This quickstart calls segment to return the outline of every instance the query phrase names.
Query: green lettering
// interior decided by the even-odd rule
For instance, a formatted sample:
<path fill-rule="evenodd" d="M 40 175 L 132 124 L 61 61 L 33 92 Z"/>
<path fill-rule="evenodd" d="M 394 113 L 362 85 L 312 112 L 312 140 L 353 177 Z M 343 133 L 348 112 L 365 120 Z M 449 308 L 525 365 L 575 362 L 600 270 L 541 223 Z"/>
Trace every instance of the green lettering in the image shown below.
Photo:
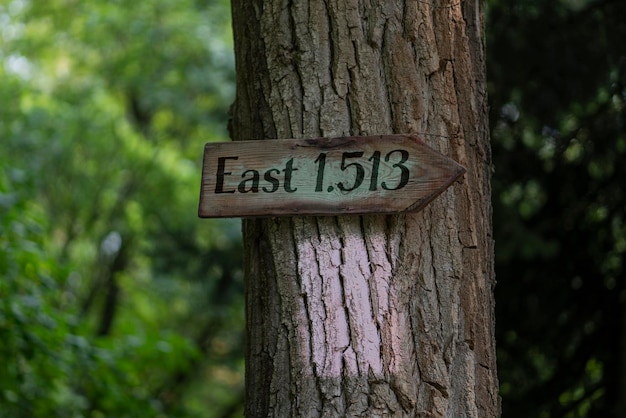
<path fill-rule="evenodd" d="M 297 168 L 293 168 L 293 158 L 287 162 L 286 167 L 283 171 L 285 174 L 285 179 L 284 188 L 286 192 L 291 193 L 295 192 L 298 188 L 292 189 L 291 185 L 292 175 L 293 171 L 297 171 L 298 169 Z"/>
<path fill-rule="evenodd" d="M 280 170 L 273 168 L 264 173 L 264 178 L 266 182 L 271 183 L 272 187 L 271 189 L 266 188 L 268 187 L 263 187 L 263 191 L 267 193 L 272 193 L 278 190 L 280 183 L 278 179 L 272 176 L 271 172 L 275 172 L 276 174 L 280 174 Z"/>
<path fill-rule="evenodd" d="M 230 159 L 233 160 L 237 160 L 239 157 L 218 157 L 218 167 L 216 175 L 217 178 L 216 183 L 215 194 L 228 193 L 235 193 L 235 190 L 229 190 L 225 191 L 223 187 L 224 187 L 224 176 L 233 174 L 230 172 L 225 172 L 225 168 L 226 160 Z"/>
<path fill-rule="evenodd" d="M 243 181 L 241 181 L 238 187 L 238 191 L 241 193 L 246 193 L 250 192 L 257 193 L 259 188 L 259 180 L 260 176 L 257 170 L 250 169 L 246 171 L 242 174 Z M 245 178 L 247 174 L 251 174 L 251 178 Z M 251 185 L 247 186 L 248 182 Z"/>

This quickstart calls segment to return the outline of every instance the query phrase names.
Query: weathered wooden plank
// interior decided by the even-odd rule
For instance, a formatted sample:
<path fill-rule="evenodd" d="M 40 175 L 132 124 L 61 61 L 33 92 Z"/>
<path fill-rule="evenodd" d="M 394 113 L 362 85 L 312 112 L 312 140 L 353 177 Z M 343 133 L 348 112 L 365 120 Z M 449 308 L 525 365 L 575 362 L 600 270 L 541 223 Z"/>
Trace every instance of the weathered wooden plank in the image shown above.
<path fill-rule="evenodd" d="M 413 135 L 389 135 L 381 136 L 267 140 L 208 143 L 205 147 L 199 209 L 199 217 L 245 217 L 299 215 L 329 215 L 406 212 L 419 210 L 447 188 L 466 171 L 463 167 L 429 147 Z"/>

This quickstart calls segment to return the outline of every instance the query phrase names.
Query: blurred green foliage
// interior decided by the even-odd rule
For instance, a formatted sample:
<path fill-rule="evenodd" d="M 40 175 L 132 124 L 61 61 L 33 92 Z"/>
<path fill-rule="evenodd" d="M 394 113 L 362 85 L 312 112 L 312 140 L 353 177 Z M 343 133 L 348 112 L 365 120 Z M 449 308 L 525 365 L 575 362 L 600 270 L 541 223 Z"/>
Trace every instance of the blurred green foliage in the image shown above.
<path fill-rule="evenodd" d="M 199 220 L 196 215 L 202 147 L 209 140 L 226 140 L 227 109 L 233 99 L 234 77 L 229 5 L 226 1 L 156 0 L 137 2 L 52 0 L 48 1 L 0 0 L 0 282 L 0 417 L 73 417 L 228 416 L 240 414 L 243 393 L 242 346 L 243 317 L 240 236 L 237 222 Z"/>

